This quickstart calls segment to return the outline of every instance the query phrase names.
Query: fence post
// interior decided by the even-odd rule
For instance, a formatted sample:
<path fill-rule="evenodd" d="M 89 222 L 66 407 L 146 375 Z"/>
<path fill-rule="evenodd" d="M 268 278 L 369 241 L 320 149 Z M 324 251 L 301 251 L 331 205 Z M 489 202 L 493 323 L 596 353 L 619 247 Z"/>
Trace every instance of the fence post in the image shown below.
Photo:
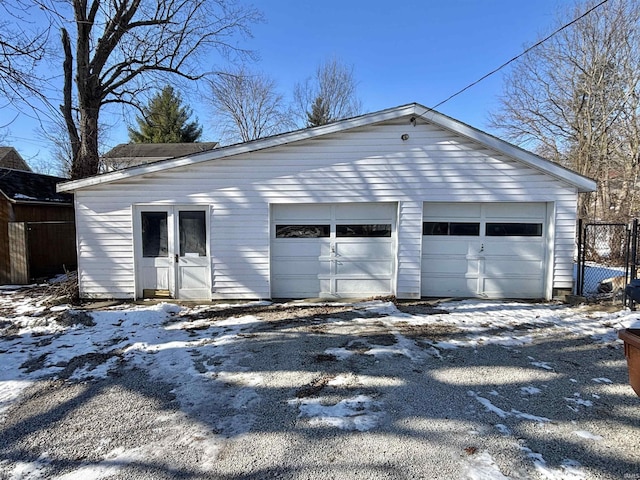
<path fill-rule="evenodd" d="M 575 293 L 576 297 L 582 295 L 582 279 L 583 275 L 582 272 L 583 268 L 582 266 L 583 234 L 583 223 L 582 219 L 578 219 L 578 233 L 577 237 L 578 241 L 577 252 L 576 278 Z"/>
<path fill-rule="evenodd" d="M 636 265 L 637 257 L 638 230 L 638 219 L 634 219 L 633 224 L 631 243 L 631 276 L 630 280 L 637 279 L 637 263 Z"/>
<path fill-rule="evenodd" d="M 629 274 L 626 278 L 629 283 L 637 277 L 637 266 L 636 262 L 637 258 L 638 228 L 638 219 L 633 219 L 631 231 L 629 232 L 628 247 L 627 251 L 628 255 L 626 266 L 626 274 Z M 626 295 L 626 287 L 623 296 L 623 305 L 627 306 L 630 310 L 634 311 L 636 310 L 635 301 Z"/>
<path fill-rule="evenodd" d="M 26 222 L 8 222 L 9 242 L 10 266 L 10 281 L 14 284 L 29 284 L 29 269 L 28 246 L 28 231 Z"/>

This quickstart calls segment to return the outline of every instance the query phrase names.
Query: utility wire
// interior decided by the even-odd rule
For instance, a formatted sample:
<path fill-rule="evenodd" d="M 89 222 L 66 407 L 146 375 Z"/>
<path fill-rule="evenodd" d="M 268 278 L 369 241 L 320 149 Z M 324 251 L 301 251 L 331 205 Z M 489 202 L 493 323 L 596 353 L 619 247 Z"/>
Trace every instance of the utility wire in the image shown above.
<path fill-rule="evenodd" d="M 447 98 L 434 106 L 428 109 L 428 111 L 432 111 L 481 82 L 528 53 L 550 39 L 554 36 L 577 22 L 588 15 L 595 10 L 609 1 L 610 0 L 604 0 L 591 8 L 575 19 L 559 28 L 552 33 L 524 51 L 483 76 L 477 80 L 451 95 Z"/>

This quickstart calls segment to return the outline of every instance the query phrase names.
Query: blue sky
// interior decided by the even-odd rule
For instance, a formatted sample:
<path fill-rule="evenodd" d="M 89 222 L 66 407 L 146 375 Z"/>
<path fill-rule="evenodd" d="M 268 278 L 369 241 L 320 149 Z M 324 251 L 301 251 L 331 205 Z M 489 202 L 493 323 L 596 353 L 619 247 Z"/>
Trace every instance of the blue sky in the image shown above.
<path fill-rule="evenodd" d="M 311 74 L 321 59 L 334 56 L 353 66 L 359 83 L 359 92 L 366 110 L 373 111 L 412 102 L 433 106 L 503 63 L 537 41 L 540 35 L 551 30 L 558 8 L 563 2 L 559 0 L 454 0 L 352 1 L 344 0 L 308 1 L 269 0 L 266 12 L 267 22 L 255 29 L 255 42 L 262 57 L 260 64 L 265 71 L 278 79 L 285 90 L 290 90 L 295 82 Z M 494 109 L 496 96 L 501 91 L 502 75 L 498 74 L 441 107 L 440 111 L 482 128 L 489 110 Z"/>
<path fill-rule="evenodd" d="M 312 74 L 321 61 L 334 57 L 353 67 L 365 113 L 414 102 L 432 107 L 518 54 L 555 28 L 559 9 L 570 5 L 570 0 L 386 0 L 269 0 L 255 3 L 265 16 L 265 22 L 252 27 L 253 37 L 240 44 L 257 52 L 260 58 L 252 68 L 263 72 L 275 79 L 282 94 L 290 98 L 294 85 Z M 497 98 L 501 91 L 503 73 L 500 72 L 439 107 L 439 111 L 478 128 L 491 132 L 487 116 L 497 108 Z M 6 143 L 13 145 L 31 163 L 43 162 L 49 156 L 48 145 L 38 138 L 37 123 L 22 115 L 9 127 L 11 134 Z M 206 105 L 199 96 L 184 92 L 185 101 L 191 105 L 204 129 L 203 141 L 217 141 L 218 133 L 213 126 Z M 121 123 L 109 133 L 108 147 L 128 141 L 126 128 Z M 10 108 L 0 110 L 0 124 L 4 124 L 16 115 Z"/>

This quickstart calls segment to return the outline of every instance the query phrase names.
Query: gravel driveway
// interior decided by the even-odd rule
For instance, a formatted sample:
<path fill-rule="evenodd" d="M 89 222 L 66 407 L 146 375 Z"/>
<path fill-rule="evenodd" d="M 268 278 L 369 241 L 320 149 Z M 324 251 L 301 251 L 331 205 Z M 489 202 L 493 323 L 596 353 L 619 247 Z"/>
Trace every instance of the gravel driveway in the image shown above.
<path fill-rule="evenodd" d="M 628 385 L 627 369 L 620 342 L 615 340 L 616 323 L 636 318 L 561 305 L 488 302 L 448 302 L 435 306 L 425 302 L 374 301 L 344 305 L 273 305 L 177 307 L 125 305 L 84 314 L 74 311 L 14 315 L 38 320 L 45 329 L 24 331 L 29 320 L 5 320 L 0 351 L 5 360 L 5 382 L 32 382 L 9 407 L 0 426 L 0 478 L 227 479 L 293 478 L 298 479 L 535 478 L 640 479 L 640 400 Z"/>

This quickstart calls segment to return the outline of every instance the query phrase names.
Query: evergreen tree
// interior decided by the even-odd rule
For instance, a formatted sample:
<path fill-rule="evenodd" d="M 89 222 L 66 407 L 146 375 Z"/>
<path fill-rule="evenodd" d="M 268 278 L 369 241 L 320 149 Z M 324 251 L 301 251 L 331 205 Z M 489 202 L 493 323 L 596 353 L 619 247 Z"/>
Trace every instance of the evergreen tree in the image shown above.
<path fill-rule="evenodd" d="M 197 121 L 189 121 L 193 111 L 188 107 L 183 106 L 181 96 L 170 86 L 166 86 L 150 100 L 147 106 L 142 108 L 142 116 L 137 116 L 138 130 L 129 127 L 129 139 L 134 143 L 186 143 L 195 142 L 201 137 L 202 128 Z"/>
<path fill-rule="evenodd" d="M 331 119 L 329 114 L 329 110 L 325 102 L 322 97 L 318 96 L 313 103 L 311 108 L 311 112 L 307 111 L 307 127 L 313 127 L 323 125 L 330 123 Z"/>

